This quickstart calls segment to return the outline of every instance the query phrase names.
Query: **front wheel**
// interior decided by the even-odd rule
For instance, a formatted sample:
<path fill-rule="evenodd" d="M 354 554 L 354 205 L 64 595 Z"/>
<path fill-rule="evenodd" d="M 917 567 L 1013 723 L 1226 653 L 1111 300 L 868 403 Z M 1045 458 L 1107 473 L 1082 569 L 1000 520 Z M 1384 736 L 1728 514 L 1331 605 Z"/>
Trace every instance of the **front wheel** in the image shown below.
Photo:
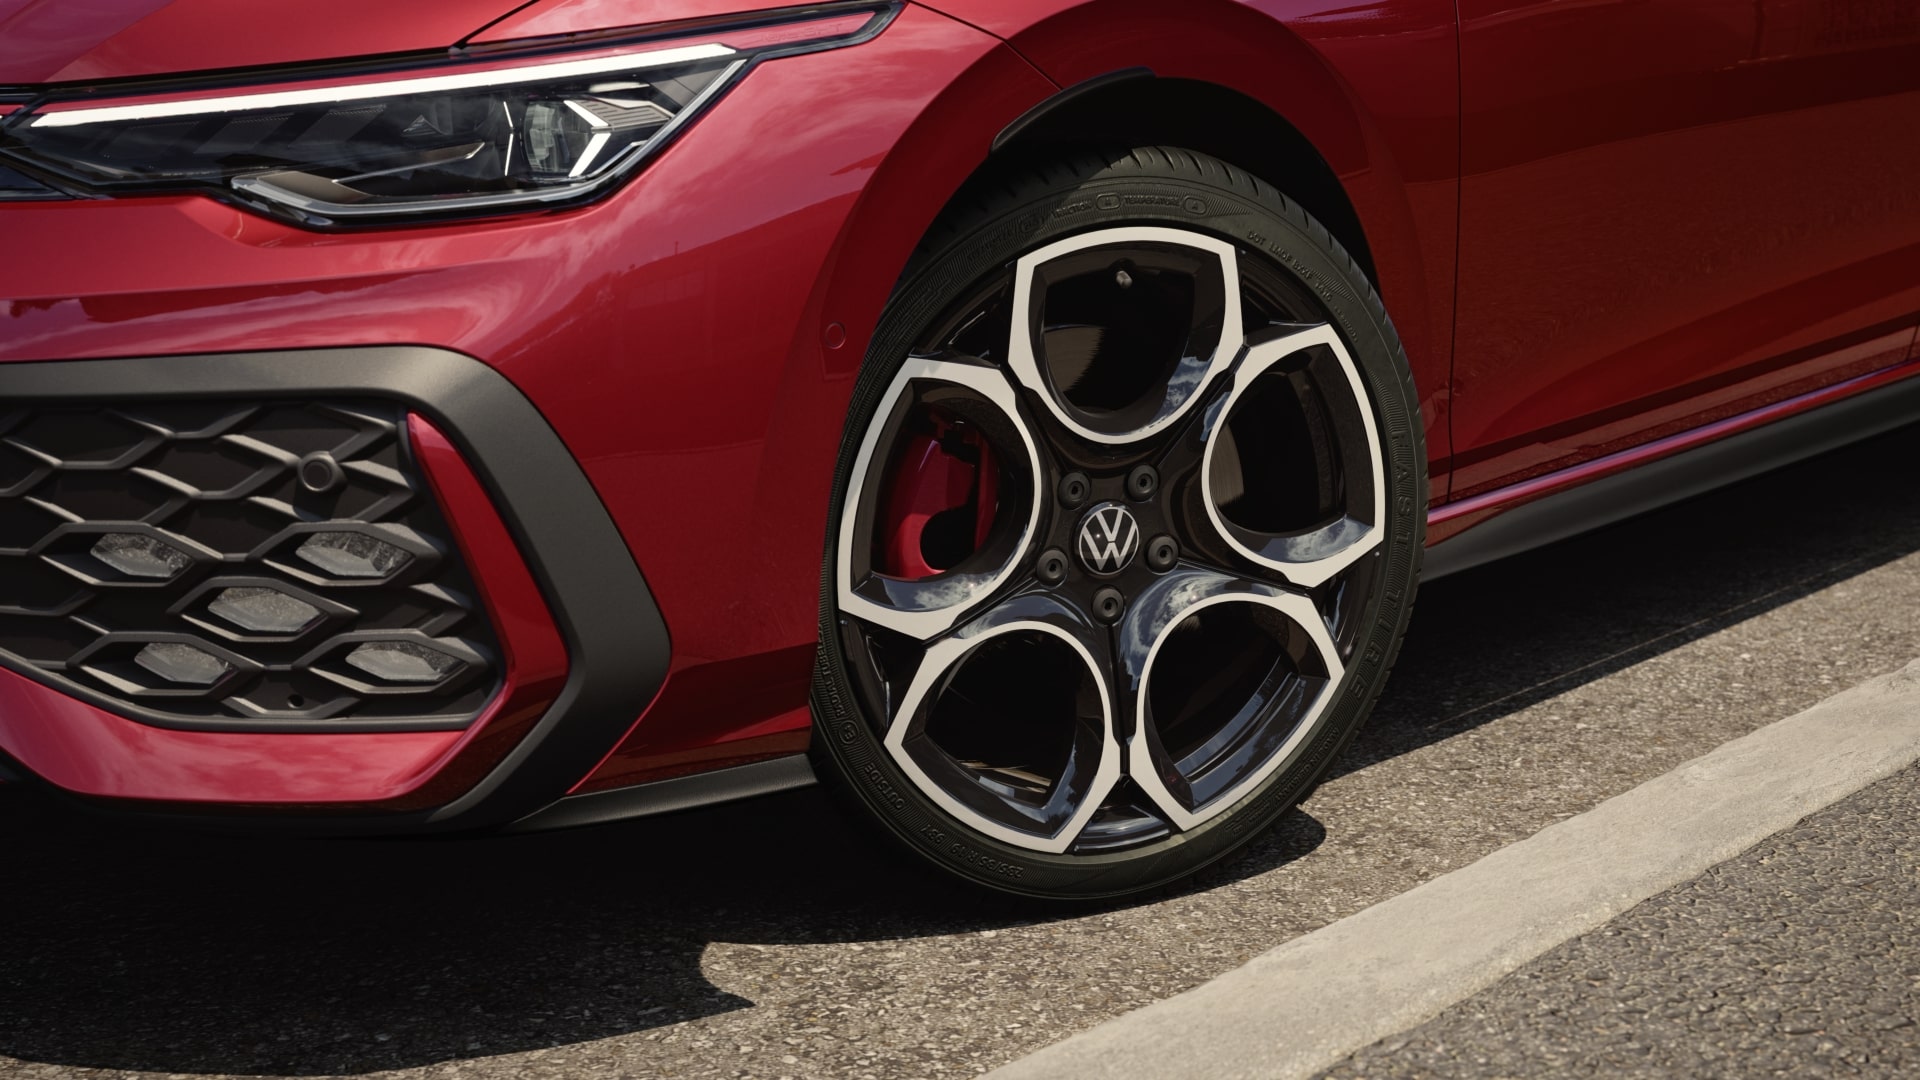
<path fill-rule="evenodd" d="M 1410 612 L 1424 531 L 1425 457 L 1416 399 L 1396 334 L 1364 276 L 1322 226 L 1270 187 L 1225 164 L 1187 151 L 1150 148 L 1044 167 L 937 226 L 882 317 L 856 389 L 838 469 L 823 586 L 821 658 L 815 684 L 816 758 L 894 836 L 947 871 L 1000 890 L 1061 900 L 1112 897 L 1164 885 L 1234 851 L 1306 795 L 1379 695 Z"/>

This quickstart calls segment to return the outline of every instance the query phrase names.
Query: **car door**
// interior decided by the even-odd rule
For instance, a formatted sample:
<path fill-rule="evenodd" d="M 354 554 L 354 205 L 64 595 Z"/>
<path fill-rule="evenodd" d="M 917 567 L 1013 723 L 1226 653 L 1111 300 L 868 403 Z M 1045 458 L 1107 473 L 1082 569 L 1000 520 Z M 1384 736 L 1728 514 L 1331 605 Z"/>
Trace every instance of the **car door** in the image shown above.
<path fill-rule="evenodd" d="M 1462 212 L 1453 423 L 1456 457 L 1453 496 L 1468 496 L 1679 432 L 1898 362 L 1907 355 L 1920 299 L 1920 5 L 1903 0 L 1462 0 Z"/>

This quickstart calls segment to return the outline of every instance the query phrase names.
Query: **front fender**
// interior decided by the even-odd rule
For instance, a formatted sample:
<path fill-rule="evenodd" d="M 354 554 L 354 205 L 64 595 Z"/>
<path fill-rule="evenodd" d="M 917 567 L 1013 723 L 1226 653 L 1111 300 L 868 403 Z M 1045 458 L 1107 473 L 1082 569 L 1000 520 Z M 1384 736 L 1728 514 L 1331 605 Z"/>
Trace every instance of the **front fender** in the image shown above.
<path fill-rule="evenodd" d="M 1195 80 L 1222 86 L 1256 100 L 1293 126 L 1314 146 L 1339 179 L 1364 229 L 1382 293 L 1423 389 L 1446 387 L 1450 378 L 1459 163 L 1457 24 L 1452 0 L 1393 0 L 1335 7 L 1324 0 L 1187 0 L 1177 5 L 1158 0 L 931 0 L 930 6 L 1000 37 L 1054 82 L 1067 87 L 1116 70 L 1146 65 L 1160 78 Z M 1444 395 L 1427 395 L 1437 408 L 1444 408 Z M 1285 177 L 1266 177 L 1284 189 Z"/>

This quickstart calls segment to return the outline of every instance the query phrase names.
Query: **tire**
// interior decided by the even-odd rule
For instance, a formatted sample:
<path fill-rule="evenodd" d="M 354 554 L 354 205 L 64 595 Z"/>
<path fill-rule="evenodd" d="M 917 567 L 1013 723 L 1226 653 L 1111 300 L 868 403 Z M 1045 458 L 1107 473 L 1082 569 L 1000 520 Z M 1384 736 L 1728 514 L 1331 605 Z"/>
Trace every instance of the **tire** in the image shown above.
<path fill-rule="evenodd" d="M 823 576 L 820 653 L 813 692 L 816 766 L 888 834 L 931 863 L 969 882 L 1028 897 L 1076 901 L 1123 896 L 1167 885 L 1237 850 L 1308 794 L 1381 693 L 1411 611 L 1424 535 L 1427 476 L 1417 398 L 1398 338 L 1369 282 L 1327 230 L 1270 186 L 1223 162 L 1181 149 L 1143 148 L 1047 164 L 964 191 L 922 244 L 880 320 L 854 392 L 837 470 Z"/>

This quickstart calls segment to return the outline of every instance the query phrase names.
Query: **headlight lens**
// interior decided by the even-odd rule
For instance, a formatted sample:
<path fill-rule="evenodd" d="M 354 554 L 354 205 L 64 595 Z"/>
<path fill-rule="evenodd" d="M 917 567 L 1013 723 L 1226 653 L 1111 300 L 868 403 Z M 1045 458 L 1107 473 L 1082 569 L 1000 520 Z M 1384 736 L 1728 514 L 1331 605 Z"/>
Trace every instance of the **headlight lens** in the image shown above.
<path fill-rule="evenodd" d="M 167 96 L 44 102 L 7 119 L 0 149 L 19 162 L 107 192 L 189 186 L 218 186 L 258 205 L 310 222 L 483 211 L 588 198 L 624 176 L 695 116 L 757 58 L 866 40 L 892 12 L 871 7 L 612 50 L 464 64 L 301 85 Z"/>

